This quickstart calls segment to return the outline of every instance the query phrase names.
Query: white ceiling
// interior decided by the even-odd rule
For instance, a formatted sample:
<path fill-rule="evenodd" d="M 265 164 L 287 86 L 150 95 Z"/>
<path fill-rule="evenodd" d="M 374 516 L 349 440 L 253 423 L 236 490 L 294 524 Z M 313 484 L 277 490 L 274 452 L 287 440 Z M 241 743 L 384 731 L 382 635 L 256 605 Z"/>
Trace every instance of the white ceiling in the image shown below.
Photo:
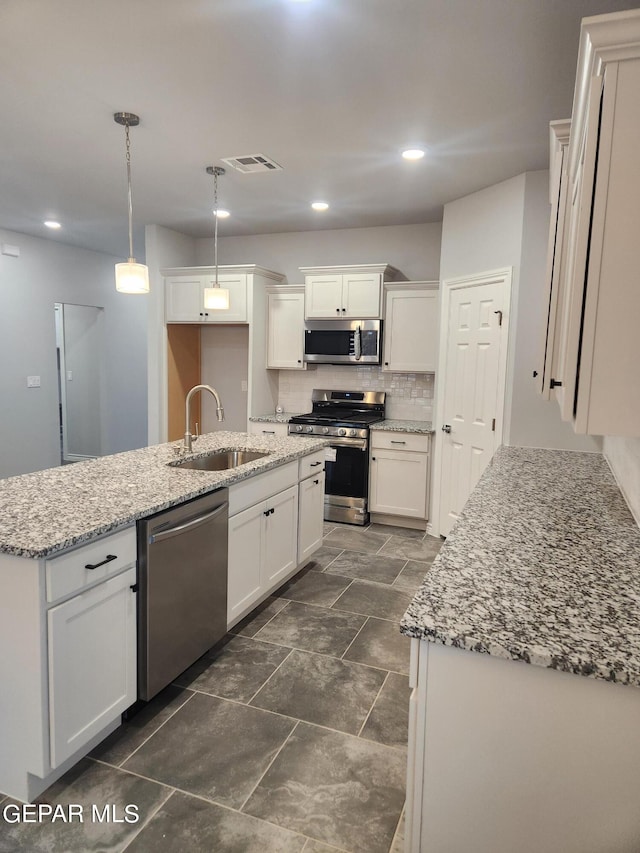
<path fill-rule="evenodd" d="M 429 222 L 441 219 L 443 203 L 527 170 L 546 168 L 548 161 L 548 121 L 570 115 L 581 17 L 630 7 L 634 3 L 609 0 L 255 0 L 0 0 L 0 227 L 123 256 L 127 255 L 124 129 L 113 122 L 112 113 L 122 110 L 140 114 L 141 125 L 131 130 L 136 255 L 142 257 L 143 224 L 158 223 L 194 236 L 211 236 L 213 183 L 204 168 L 228 156 L 263 153 L 283 166 L 283 172 L 244 176 L 230 169 L 220 181 L 220 204 L 232 210 L 232 217 L 220 223 L 220 235 L 230 235 Z M 405 146 L 426 145 L 430 154 L 422 162 L 408 163 L 398 155 Z M 332 205 L 326 214 L 312 213 L 308 204 L 319 197 Z M 46 217 L 60 219 L 64 228 L 54 236 L 41 224 Z"/>

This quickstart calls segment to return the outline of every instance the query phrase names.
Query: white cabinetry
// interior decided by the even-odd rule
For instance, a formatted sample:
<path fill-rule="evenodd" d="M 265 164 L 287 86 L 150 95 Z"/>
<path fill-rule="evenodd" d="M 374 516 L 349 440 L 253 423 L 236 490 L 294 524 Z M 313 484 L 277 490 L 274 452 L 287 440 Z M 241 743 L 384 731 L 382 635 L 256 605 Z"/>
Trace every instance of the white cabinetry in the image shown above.
<path fill-rule="evenodd" d="M 321 546 L 323 537 L 325 472 L 324 471 L 324 451 L 311 457 L 305 457 L 300 463 L 299 510 L 298 535 L 298 565 L 304 565 Z"/>
<path fill-rule="evenodd" d="M 561 300 L 559 296 L 563 255 L 562 249 L 565 236 L 565 223 L 567 212 L 567 153 L 571 124 L 569 120 L 551 122 L 550 127 L 550 193 L 551 217 L 547 259 L 546 284 L 544 307 L 546 318 L 546 333 L 539 363 L 534 373 L 537 389 L 548 400 L 550 396 L 552 379 L 558 370 L 558 348 L 560 336 L 557 332 L 561 323 L 560 312 Z"/>
<path fill-rule="evenodd" d="M 20 603 L 0 625 L 0 646 L 12 650 L 0 660 L 1 683 L 11 685 L 0 704 L 0 730 L 13 733 L 3 740 L 3 759 L 0 765 L 0 791 L 23 800 L 32 800 L 120 723 L 121 713 L 136 701 L 136 532 L 133 526 L 47 560 L 27 560 L 3 554 L 0 559 L 4 593 Z"/>
<path fill-rule="evenodd" d="M 304 349 L 304 310 L 305 292 L 303 286 L 284 285 L 267 288 L 268 299 L 267 368 L 286 369 L 307 369 L 303 359 Z"/>
<path fill-rule="evenodd" d="M 560 291 L 561 321 L 557 372 L 551 377 L 563 418 L 571 421 L 577 433 L 640 436 L 640 384 L 637 378 L 640 345 L 637 330 L 640 313 L 640 289 L 636 284 L 640 261 L 640 158 L 640 113 L 637 106 L 640 87 L 640 9 L 587 19 L 583 21 L 568 156 L 567 219 L 563 243 Z"/>
<path fill-rule="evenodd" d="M 288 433 L 288 423 L 272 422 L 262 422 L 250 421 L 248 430 L 250 434 L 255 434 L 269 436 L 287 437 Z"/>
<path fill-rule="evenodd" d="M 221 287 L 229 290 L 229 308 L 221 310 L 207 309 L 204 304 L 204 290 L 215 286 L 215 274 L 204 267 L 200 273 L 183 273 L 165 276 L 166 323 L 244 323 L 248 322 L 247 307 L 247 275 L 224 273 L 218 275 L 218 282 Z"/>
<path fill-rule="evenodd" d="M 437 362 L 439 311 L 439 282 L 406 282 L 385 285 L 385 314 L 383 370 L 404 373 L 435 372 Z"/>
<path fill-rule="evenodd" d="M 388 265 L 362 265 L 345 267 L 300 267 L 305 276 L 305 318 L 310 319 L 376 319 L 381 317 L 381 290 L 383 281 L 394 279 L 399 271 Z"/>
<path fill-rule="evenodd" d="M 430 435 L 403 433 L 395 431 L 371 430 L 371 456 L 369 506 L 373 521 L 385 520 L 374 515 L 396 517 L 417 522 L 419 527 L 423 527 L 428 518 L 430 467 Z"/>

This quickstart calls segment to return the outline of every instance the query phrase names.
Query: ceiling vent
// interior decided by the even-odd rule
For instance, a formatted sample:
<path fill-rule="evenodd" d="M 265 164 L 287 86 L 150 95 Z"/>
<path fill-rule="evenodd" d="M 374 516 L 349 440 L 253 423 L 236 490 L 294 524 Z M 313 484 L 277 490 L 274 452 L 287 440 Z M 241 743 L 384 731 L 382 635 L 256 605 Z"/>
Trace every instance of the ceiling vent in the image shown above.
<path fill-rule="evenodd" d="M 272 160 L 259 153 L 258 155 L 248 155 L 225 158 L 221 158 L 223 162 L 236 170 L 246 174 L 255 173 L 261 173 L 273 171 L 282 171 L 282 167 Z"/>

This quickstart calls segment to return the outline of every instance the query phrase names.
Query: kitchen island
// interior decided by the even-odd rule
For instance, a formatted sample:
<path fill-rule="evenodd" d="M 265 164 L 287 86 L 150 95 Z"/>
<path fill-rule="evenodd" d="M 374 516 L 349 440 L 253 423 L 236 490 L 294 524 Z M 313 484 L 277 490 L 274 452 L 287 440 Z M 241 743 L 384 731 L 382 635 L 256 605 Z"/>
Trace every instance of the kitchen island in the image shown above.
<path fill-rule="evenodd" d="M 407 811 L 407 850 L 411 853 L 515 853 L 636 853 L 640 848 L 640 592 L 640 532 L 603 457 L 598 455 L 522 448 L 501 448 L 469 499 L 463 513 L 402 620 L 401 631 L 412 638 L 410 734 Z"/>
<path fill-rule="evenodd" d="M 136 600 L 138 591 L 136 521 L 219 489 L 228 488 L 229 517 L 228 626 L 235 623 L 296 571 L 322 542 L 324 441 L 312 439 L 268 437 L 221 431 L 200 437 L 193 453 L 183 455 L 179 443 L 158 445 L 77 464 L 0 480 L 0 646 L 5 650 L 0 663 L 0 678 L 4 687 L 0 695 L 0 793 L 31 801 L 119 725 L 122 712 L 136 701 Z M 257 451 L 265 456 L 224 471 L 191 470 L 179 463 L 227 450 Z"/>

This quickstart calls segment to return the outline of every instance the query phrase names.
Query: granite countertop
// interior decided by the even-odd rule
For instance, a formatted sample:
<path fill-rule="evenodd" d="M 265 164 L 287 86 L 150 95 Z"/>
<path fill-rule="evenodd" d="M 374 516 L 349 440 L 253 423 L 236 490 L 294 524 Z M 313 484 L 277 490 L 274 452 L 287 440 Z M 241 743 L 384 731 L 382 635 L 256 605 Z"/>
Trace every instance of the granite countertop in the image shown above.
<path fill-rule="evenodd" d="M 262 415 L 249 417 L 249 421 L 253 422 L 272 423 L 288 423 L 292 417 L 293 417 L 300 413 L 290 413 L 285 412 L 281 413 L 269 413 Z"/>
<path fill-rule="evenodd" d="M 383 430 L 403 432 L 419 434 L 432 434 L 434 430 L 430 421 L 405 420 L 399 419 L 387 419 L 370 425 L 370 430 Z"/>
<path fill-rule="evenodd" d="M 401 621 L 401 633 L 428 641 L 618 683 L 640 686 L 640 531 L 602 455 L 522 448 L 500 448 L 470 497 L 461 516 Z"/>
<path fill-rule="evenodd" d="M 182 442 L 166 443 L 97 459 L 0 480 L 0 552 L 28 558 L 44 557 L 132 523 L 139 519 L 218 488 L 229 486 L 325 447 L 324 440 L 302 437 L 269 437 L 224 431 L 202 435 L 186 458 L 196 458 L 214 450 L 245 449 L 268 452 L 268 456 L 227 471 L 211 472 L 172 467 L 167 464 L 180 458 L 174 451 Z"/>

